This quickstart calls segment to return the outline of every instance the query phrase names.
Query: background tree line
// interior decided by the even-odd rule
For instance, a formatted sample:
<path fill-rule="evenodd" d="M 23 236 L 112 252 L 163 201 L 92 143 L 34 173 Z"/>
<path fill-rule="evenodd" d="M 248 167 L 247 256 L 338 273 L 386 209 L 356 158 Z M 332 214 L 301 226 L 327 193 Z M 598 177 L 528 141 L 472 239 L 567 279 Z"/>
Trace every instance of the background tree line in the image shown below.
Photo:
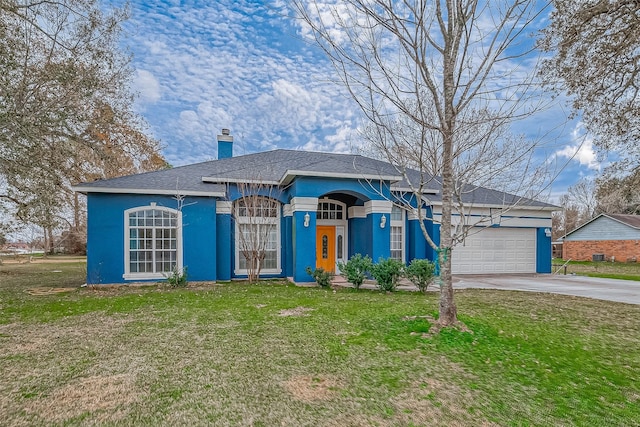
<path fill-rule="evenodd" d="M 620 176 L 607 170 L 599 177 L 595 179 L 583 178 L 574 185 L 568 188 L 567 192 L 561 196 L 558 203 L 562 210 L 553 213 L 553 239 L 558 239 L 602 213 L 607 214 L 629 214 L 636 215 L 640 214 L 640 169 L 636 169 L 630 173 Z"/>
<path fill-rule="evenodd" d="M 5 231 L 13 231 L 21 225 L 35 225 L 43 228 L 46 250 L 53 251 L 55 236 L 66 235 L 66 245 L 82 251 L 86 223 L 84 199 L 70 189 L 72 184 L 166 167 L 159 142 L 145 134 L 146 126 L 142 118 L 132 110 L 133 94 L 129 85 L 132 75 L 129 56 L 118 47 L 122 22 L 129 16 L 126 9 L 105 10 L 98 0 L 63 0 L 55 2 L 0 0 L 0 210 L 16 220 L 4 224 Z"/>

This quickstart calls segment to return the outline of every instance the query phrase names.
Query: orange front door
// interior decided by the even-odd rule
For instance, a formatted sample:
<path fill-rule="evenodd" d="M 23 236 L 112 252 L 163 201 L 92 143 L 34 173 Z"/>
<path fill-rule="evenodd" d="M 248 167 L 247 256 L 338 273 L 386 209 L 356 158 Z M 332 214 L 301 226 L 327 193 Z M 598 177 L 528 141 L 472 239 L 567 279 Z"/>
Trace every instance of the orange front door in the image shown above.
<path fill-rule="evenodd" d="M 322 268 L 326 271 L 330 271 L 335 272 L 336 255 L 335 252 L 335 234 L 336 236 L 335 226 L 317 226 L 316 231 L 316 268 Z"/>

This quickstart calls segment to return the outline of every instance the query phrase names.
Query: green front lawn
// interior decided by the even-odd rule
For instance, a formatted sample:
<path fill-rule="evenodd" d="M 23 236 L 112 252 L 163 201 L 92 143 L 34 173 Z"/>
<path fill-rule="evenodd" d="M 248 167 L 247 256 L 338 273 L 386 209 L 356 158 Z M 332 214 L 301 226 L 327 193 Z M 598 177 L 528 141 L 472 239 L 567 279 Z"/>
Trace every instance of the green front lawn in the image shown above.
<path fill-rule="evenodd" d="M 623 426 L 640 424 L 640 307 L 557 295 L 481 290 L 457 292 L 460 317 L 471 331 L 447 330 L 433 336 L 427 334 L 437 309 L 437 295 L 301 288 L 286 283 L 268 282 L 257 285 L 237 283 L 176 290 L 163 287 L 76 289 L 69 293 L 32 295 L 26 291 L 36 287 L 76 287 L 83 283 L 84 264 L 0 265 L 0 425 L 106 425 L 399 426 L 501 425 L 526 426 Z"/>
<path fill-rule="evenodd" d="M 594 277 L 611 278 L 615 279 L 640 281 L 640 263 L 612 262 L 602 261 L 604 262 L 580 261 L 569 261 L 566 266 L 566 273 Z M 560 267 L 566 264 L 564 260 L 554 258 L 552 272 L 556 272 L 560 268 L 559 274 L 564 274 L 565 269 Z"/>

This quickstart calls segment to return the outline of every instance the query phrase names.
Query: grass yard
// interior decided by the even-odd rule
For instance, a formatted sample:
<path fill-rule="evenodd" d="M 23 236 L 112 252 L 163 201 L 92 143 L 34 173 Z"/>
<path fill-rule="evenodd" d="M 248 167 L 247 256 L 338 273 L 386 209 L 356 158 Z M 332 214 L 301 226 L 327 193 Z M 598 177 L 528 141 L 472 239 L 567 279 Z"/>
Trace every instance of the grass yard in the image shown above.
<path fill-rule="evenodd" d="M 293 426 L 640 426 L 640 307 L 564 296 L 482 290 L 457 292 L 459 314 L 471 332 L 446 330 L 432 337 L 427 333 L 437 308 L 437 295 L 412 293 L 381 294 L 377 292 L 296 287 L 287 283 L 267 282 L 257 285 L 235 283 L 180 290 L 161 287 L 82 289 L 84 263 L 0 265 L 0 423 L 4 425 L 155 425 Z M 29 288 L 76 288 L 66 293 L 28 292 Z"/>
<path fill-rule="evenodd" d="M 569 261 L 566 267 L 567 274 L 574 274 L 595 277 L 609 278 L 640 281 L 640 263 L 611 262 L 573 261 Z M 560 259 L 553 259 L 553 273 L 559 269 L 559 274 L 564 274 L 564 268 L 559 268 L 566 263 Z"/>

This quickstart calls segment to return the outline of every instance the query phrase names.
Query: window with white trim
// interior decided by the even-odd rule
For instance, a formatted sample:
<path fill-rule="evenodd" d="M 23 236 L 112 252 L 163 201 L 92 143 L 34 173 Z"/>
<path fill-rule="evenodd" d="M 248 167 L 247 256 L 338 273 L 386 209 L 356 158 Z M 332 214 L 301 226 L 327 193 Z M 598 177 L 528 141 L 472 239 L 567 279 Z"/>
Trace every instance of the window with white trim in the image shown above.
<path fill-rule="evenodd" d="M 318 204 L 316 215 L 317 220 L 341 220 L 345 218 L 344 211 L 344 207 L 342 204 L 331 201 L 320 200 Z"/>
<path fill-rule="evenodd" d="M 280 203 L 276 200 L 260 196 L 248 196 L 235 201 L 234 216 L 236 223 L 235 256 L 235 274 L 248 274 L 249 267 L 248 263 L 252 259 L 260 264 L 261 273 L 273 274 L 281 272 L 280 249 Z"/>
<path fill-rule="evenodd" d="M 129 209 L 125 211 L 125 279 L 135 279 L 158 278 L 164 277 L 175 269 L 182 269 L 181 212 L 170 208 L 154 206 L 146 206 Z"/>
<path fill-rule="evenodd" d="M 404 262 L 404 210 L 399 207 L 394 205 L 391 212 L 390 217 L 390 257 Z"/>

